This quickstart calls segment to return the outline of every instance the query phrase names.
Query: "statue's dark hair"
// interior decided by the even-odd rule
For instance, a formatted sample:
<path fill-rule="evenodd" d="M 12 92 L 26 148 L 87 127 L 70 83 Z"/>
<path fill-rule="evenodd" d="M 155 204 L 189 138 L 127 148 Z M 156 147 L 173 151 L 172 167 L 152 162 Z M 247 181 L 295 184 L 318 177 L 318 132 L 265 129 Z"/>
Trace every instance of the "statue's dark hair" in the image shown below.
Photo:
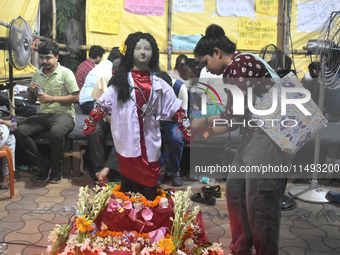
<path fill-rule="evenodd" d="M 224 31 L 223 28 L 215 24 L 212 24 L 206 29 L 205 36 L 202 37 L 196 45 L 195 49 L 194 50 L 194 55 L 199 57 L 207 55 L 213 56 L 213 49 L 217 47 L 225 53 L 228 54 L 232 54 L 234 53 L 236 49 L 236 45 L 226 36 Z"/>
<path fill-rule="evenodd" d="M 129 34 L 129 35 L 125 41 L 126 51 L 125 56 L 122 57 L 121 62 L 118 68 L 114 73 L 112 77 L 109 82 L 109 86 L 110 85 L 117 87 L 118 91 L 118 100 L 124 102 L 128 101 L 130 97 L 130 86 L 128 82 L 128 72 L 132 70 L 133 66 L 133 56 L 135 47 L 138 42 L 142 39 L 146 39 L 150 43 L 152 50 L 152 55 L 151 59 L 149 63 L 149 68 L 151 72 L 156 72 L 160 71 L 159 64 L 159 49 L 155 39 L 151 34 L 147 33 L 139 32 Z"/>

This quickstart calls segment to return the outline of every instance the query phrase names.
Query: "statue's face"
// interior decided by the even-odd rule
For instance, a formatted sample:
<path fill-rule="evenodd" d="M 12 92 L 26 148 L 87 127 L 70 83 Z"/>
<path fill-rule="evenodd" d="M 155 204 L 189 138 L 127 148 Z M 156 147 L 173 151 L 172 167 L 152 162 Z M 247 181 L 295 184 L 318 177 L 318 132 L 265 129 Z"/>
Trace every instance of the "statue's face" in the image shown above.
<path fill-rule="evenodd" d="M 134 69 L 144 70 L 149 69 L 149 63 L 152 57 L 152 48 L 150 43 L 145 39 L 140 39 L 138 43 L 136 45 L 134 49 L 133 59 Z"/>

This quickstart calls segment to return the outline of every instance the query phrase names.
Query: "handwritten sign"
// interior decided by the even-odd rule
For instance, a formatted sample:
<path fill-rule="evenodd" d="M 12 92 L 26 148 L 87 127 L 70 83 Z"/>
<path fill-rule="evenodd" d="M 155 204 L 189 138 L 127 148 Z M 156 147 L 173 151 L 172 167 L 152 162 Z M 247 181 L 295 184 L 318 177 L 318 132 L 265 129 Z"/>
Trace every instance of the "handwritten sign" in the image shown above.
<path fill-rule="evenodd" d="M 120 21 L 122 4 L 122 0 L 88 0 L 88 18 L 89 30 L 93 32 L 98 32 L 112 34 L 118 34 L 120 26 Z"/>
<path fill-rule="evenodd" d="M 176 13 L 204 13 L 204 0 L 173 0 L 173 12 Z"/>
<path fill-rule="evenodd" d="M 249 18 L 241 18 L 239 22 L 239 37 L 237 43 L 237 48 L 244 50 L 260 50 L 265 46 L 272 43 L 276 45 L 277 31 L 277 25 L 275 19 L 259 19 L 253 20 Z"/>
<path fill-rule="evenodd" d="M 255 0 L 240 1 L 238 0 L 216 0 L 216 7 L 218 15 L 223 16 L 229 16 L 248 17 L 254 17 L 255 15 Z"/>
<path fill-rule="evenodd" d="M 197 35 L 173 35 L 172 41 L 173 49 L 176 50 L 193 50 L 198 42 L 202 36 L 203 35 L 199 34 Z"/>
<path fill-rule="evenodd" d="M 274 16 L 277 17 L 278 15 L 278 0 L 256 0 L 255 4 L 256 8 L 256 13 L 259 14 L 270 16 Z"/>
<path fill-rule="evenodd" d="M 305 2 L 299 1 L 298 4 L 298 13 L 297 32 L 307 32 L 320 31 L 323 25 L 329 17 L 332 11 L 339 10 L 340 8 L 340 4 L 339 0 L 333 0 L 329 1 L 309 1 Z"/>
<path fill-rule="evenodd" d="M 164 7 L 165 1 L 163 0 L 125 0 L 125 11 L 130 13 L 142 15 L 148 15 L 163 16 L 164 14 Z"/>

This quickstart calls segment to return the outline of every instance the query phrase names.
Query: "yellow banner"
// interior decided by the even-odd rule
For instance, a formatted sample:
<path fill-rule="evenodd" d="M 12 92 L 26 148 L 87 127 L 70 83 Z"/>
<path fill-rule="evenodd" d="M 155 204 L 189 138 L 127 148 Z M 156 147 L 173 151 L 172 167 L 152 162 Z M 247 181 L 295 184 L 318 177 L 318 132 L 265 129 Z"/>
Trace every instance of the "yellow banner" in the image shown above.
<path fill-rule="evenodd" d="M 277 27 L 276 20 L 272 19 L 257 19 L 253 20 L 249 18 L 241 18 L 239 22 L 239 37 L 237 41 L 237 48 L 241 50 L 261 50 L 265 46 L 269 44 L 276 44 L 277 34 Z"/>
<path fill-rule="evenodd" d="M 111 34 L 118 34 L 119 32 L 121 20 L 121 14 L 122 4 L 123 4 L 122 0 L 100 0 L 102 1 L 94 0 L 88 0 L 88 19 L 89 31 L 96 32 Z"/>
<path fill-rule="evenodd" d="M 261 15 L 274 16 L 276 17 L 278 14 L 278 0 L 256 0 L 255 3 L 256 13 Z"/>

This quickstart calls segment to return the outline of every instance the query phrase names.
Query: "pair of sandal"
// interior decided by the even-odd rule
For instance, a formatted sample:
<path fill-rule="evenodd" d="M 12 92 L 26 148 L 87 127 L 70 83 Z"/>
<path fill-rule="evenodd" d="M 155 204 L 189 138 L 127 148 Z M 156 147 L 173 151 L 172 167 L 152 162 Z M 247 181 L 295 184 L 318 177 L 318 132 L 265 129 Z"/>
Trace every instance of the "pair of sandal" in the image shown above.
<path fill-rule="evenodd" d="M 195 202 L 203 203 L 209 205 L 215 205 L 216 203 L 216 198 L 220 198 L 221 196 L 221 194 L 220 185 L 211 186 L 209 185 L 208 185 L 201 187 L 203 194 L 199 193 L 196 193 L 191 196 L 191 200 Z"/>
<path fill-rule="evenodd" d="M 206 185 L 201 188 L 201 189 L 204 195 L 205 194 L 212 194 L 212 196 L 217 198 L 221 198 L 221 190 L 220 185 L 216 185 L 212 186 L 210 185 Z"/>

